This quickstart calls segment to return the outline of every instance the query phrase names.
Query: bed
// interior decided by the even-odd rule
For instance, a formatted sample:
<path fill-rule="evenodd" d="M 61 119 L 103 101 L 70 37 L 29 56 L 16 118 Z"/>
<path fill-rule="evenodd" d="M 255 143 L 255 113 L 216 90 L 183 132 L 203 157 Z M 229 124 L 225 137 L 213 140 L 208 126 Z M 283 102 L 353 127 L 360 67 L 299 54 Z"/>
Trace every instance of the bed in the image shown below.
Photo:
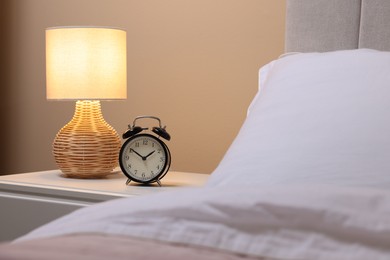
<path fill-rule="evenodd" d="M 266 260 L 307 259 L 377 259 L 390 259 L 390 92 L 390 23 L 390 2 L 385 0 L 287 0 L 286 53 L 262 67 L 259 72 L 259 90 L 248 109 L 248 115 L 239 133 L 205 186 L 130 199 L 119 199 L 83 208 L 43 226 L 10 243 L 0 245 L 0 259 L 225 259 L 262 259 Z"/>

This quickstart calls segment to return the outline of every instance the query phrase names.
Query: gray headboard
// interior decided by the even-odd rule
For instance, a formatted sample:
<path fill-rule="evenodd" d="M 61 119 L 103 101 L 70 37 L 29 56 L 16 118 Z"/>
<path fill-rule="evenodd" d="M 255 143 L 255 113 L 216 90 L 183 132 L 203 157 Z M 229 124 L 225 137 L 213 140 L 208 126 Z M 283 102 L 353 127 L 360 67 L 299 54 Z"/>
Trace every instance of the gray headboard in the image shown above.
<path fill-rule="evenodd" d="M 286 35 L 285 52 L 320 52 L 345 49 L 368 48 L 380 50 L 390 51 L 390 0 L 287 0 Z"/>

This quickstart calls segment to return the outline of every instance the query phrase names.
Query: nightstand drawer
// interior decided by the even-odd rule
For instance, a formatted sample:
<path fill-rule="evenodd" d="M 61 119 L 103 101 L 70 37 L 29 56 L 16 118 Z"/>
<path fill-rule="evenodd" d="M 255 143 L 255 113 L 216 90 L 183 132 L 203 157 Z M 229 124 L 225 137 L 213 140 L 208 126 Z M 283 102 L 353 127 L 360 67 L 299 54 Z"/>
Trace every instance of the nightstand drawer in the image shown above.
<path fill-rule="evenodd" d="M 16 195 L 11 193 L 7 193 L 1 192 L 0 195 L 1 215 L 0 220 L 0 241 L 11 240 L 28 232 L 39 226 L 84 206 L 91 204 L 92 203 L 84 203 L 68 200 L 63 200 L 54 198 L 31 196 Z"/>
<path fill-rule="evenodd" d="M 11 240 L 28 232 L 37 227 L 82 207 L 97 203 L 119 198 L 141 196 L 173 190 L 182 187 L 194 187 L 203 185 L 206 181 L 208 176 L 203 174 L 176 172 L 169 172 L 166 177 L 162 180 L 162 187 L 152 186 L 132 185 L 128 186 L 125 184 L 127 179 L 122 173 L 118 172 L 111 175 L 103 179 L 77 179 L 63 178 L 59 170 L 48 171 L 0 176 L 0 241 Z"/>

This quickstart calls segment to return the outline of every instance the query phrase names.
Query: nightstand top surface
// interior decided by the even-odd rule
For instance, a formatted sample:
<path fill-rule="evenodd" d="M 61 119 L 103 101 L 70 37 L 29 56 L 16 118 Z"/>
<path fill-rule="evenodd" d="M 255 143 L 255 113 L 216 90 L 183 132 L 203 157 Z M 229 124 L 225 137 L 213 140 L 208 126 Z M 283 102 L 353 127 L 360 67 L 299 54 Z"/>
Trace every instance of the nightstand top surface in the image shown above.
<path fill-rule="evenodd" d="M 205 174 L 191 173 L 171 171 L 161 180 L 162 185 L 160 188 L 157 184 L 150 186 L 143 186 L 132 183 L 128 186 L 125 184 L 127 179 L 120 170 L 116 170 L 110 175 L 102 179 L 77 179 L 64 177 L 60 170 L 45 171 L 17 174 L 0 176 L 0 190 L 15 192 L 44 195 L 77 197 L 81 193 L 83 198 L 91 197 L 91 200 L 104 200 L 118 197 L 127 197 L 150 194 L 152 193 L 171 190 L 180 187 L 198 187 L 203 185 L 206 181 L 209 175 Z"/>

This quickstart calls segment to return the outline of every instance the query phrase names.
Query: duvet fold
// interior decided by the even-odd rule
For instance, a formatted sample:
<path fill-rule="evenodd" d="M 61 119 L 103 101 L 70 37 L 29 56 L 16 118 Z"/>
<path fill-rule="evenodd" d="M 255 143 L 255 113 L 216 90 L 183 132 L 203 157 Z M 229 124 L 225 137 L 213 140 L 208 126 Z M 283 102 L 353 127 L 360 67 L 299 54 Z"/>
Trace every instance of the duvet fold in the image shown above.
<path fill-rule="evenodd" d="M 366 188 L 339 188 L 331 186 L 295 186 L 278 186 L 236 188 L 232 187 L 183 189 L 178 191 L 155 194 L 134 198 L 120 199 L 102 203 L 81 209 L 37 229 L 15 241 L 15 243 L 33 239 L 75 234 L 98 233 L 135 237 L 186 245 L 201 246 L 250 256 L 283 259 L 374 259 L 378 260 L 390 258 L 390 193 L 386 191 Z"/>

